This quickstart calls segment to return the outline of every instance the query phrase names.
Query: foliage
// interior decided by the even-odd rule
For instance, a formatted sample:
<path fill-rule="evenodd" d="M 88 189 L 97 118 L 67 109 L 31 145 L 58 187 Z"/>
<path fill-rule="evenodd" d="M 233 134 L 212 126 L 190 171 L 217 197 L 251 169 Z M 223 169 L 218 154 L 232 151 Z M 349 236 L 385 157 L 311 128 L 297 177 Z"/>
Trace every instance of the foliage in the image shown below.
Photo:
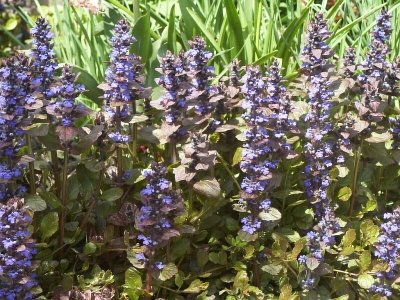
<path fill-rule="evenodd" d="M 2 12 L 1 25 L 0 111 L 0 294 L 7 299 L 310 299 L 399 299 L 400 217 L 399 207 L 400 145 L 400 114 L 399 95 L 400 67 L 398 29 L 399 2 L 354 1 L 295 1 L 171 0 L 127 1 L 107 0 L 100 3 L 75 1 L 45 6 L 35 2 L 38 15 L 29 14 L 19 3 L 7 3 L 7 10 Z M 15 22 L 28 25 L 30 36 L 18 34 Z"/>

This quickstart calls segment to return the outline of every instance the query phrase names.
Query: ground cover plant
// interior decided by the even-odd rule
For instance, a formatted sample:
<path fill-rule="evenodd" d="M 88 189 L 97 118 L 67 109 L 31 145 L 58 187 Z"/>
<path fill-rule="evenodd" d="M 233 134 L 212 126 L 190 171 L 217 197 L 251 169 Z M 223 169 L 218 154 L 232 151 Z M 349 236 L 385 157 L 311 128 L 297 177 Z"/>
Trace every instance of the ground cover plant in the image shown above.
<path fill-rule="evenodd" d="M 35 1 L 35 12 L 9 0 L 1 5 L 0 115 L 0 299 L 399 299 L 400 220 L 399 191 L 400 137 L 400 107 L 399 103 L 400 57 L 397 33 L 400 2 L 352 1 L 321 2 L 265 1 L 108 1 L 99 2 L 74 1 L 45 6 Z"/>

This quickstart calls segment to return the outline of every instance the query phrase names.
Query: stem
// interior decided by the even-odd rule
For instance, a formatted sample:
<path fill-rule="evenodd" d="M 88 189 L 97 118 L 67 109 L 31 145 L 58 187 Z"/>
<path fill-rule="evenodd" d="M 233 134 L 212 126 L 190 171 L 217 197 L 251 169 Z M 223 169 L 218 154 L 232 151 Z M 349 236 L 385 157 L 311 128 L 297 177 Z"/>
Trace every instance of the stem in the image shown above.
<path fill-rule="evenodd" d="M 221 162 L 226 171 L 227 171 L 233 180 L 238 189 L 241 190 L 240 184 L 238 182 L 235 177 L 233 173 L 229 168 L 227 163 L 219 153 L 217 151 L 217 156 L 218 158 Z"/>
<path fill-rule="evenodd" d="M 254 274 L 253 278 L 253 282 L 255 287 L 259 287 L 260 285 L 259 266 L 258 268 L 258 265 L 257 260 L 254 256 L 252 260 L 253 264 L 253 274 Z"/>
<path fill-rule="evenodd" d="M 64 149 L 64 165 L 63 174 L 62 195 L 62 209 L 60 221 L 60 258 L 61 260 L 64 256 L 63 248 L 64 228 L 66 216 L 67 195 L 67 186 L 68 166 L 68 151 Z"/>
<path fill-rule="evenodd" d="M 361 141 L 360 145 L 356 151 L 354 169 L 354 173 L 352 187 L 352 195 L 350 201 L 350 206 L 348 211 L 347 216 L 351 217 L 354 207 L 356 193 L 357 183 L 357 178 L 359 165 L 361 156 L 361 152 L 363 144 L 364 139 L 361 139 Z"/>
<path fill-rule="evenodd" d="M 35 179 L 34 166 L 34 162 L 29 162 L 29 181 L 30 189 L 29 193 L 31 194 L 35 194 L 36 192 Z M 26 141 L 28 149 L 28 153 L 33 154 L 32 147 L 31 136 L 27 135 L 26 135 Z"/>
<path fill-rule="evenodd" d="M 132 158 L 133 162 L 137 162 L 137 136 L 138 130 L 137 123 L 135 123 L 130 125 L 131 134 L 132 138 Z M 132 103 L 132 115 L 135 115 L 137 111 L 136 108 L 136 100 L 133 100 Z"/>
<path fill-rule="evenodd" d="M 117 146 L 116 152 L 117 150 L 117 186 L 120 187 L 122 186 L 122 175 L 123 177 L 122 171 L 123 173 L 122 166 L 122 148 L 118 147 Z M 116 109 L 116 118 L 115 123 L 116 127 L 116 131 L 121 134 L 121 129 L 120 110 L 120 106 L 117 106 Z M 121 206 L 121 199 L 119 198 L 116 203 L 118 208 Z"/>
<path fill-rule="evenodd" d="M 61 184 L 59 168 L 58 161 L 57 150 L 51 150 L 51 159 L 53 167 L 53 171 L 55 184 L 55 193 L 58 198 L 60 197 L 61 188 Z"/>
<path fill-rule="evenodd" d="M 170 143 L 171 147 L 171 164 L 175 164 L 177 162 L 176 149 L 176 143 L 175 141 L 171 141 Z"/>
<path fill-rule="evenodd" d="M 151 268 L 153 264 L 153 253 L 152 253 L 149 258 L 147 270 L 146 281 L 146 289 L 147 293 L 145 299 L 147 300 L 151 300 L 151 294 L 150 296 L 152 289 L 152 283 Z"/>
<path fill-rule="evenodd" d="M 188 217 L 190 217 L 193 207 L 193 185 L 190 181 L 189 183 L 189 189 L 188 206 Z"/>

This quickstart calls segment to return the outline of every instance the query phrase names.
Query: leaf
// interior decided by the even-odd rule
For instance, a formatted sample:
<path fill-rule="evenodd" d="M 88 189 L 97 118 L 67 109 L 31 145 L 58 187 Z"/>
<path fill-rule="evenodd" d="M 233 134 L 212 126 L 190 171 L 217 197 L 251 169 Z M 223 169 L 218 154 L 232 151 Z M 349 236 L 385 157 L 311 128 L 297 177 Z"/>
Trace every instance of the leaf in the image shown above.
<path fill-rule="evenodd" d="M 176 265 L 175 264 L 171 262 L 171 263 L 166 264 L 162 270 L 155 270 L 152 272 L 152 276 L 156 279 L 157 279 L 161 281 L 165 281 L 173 277 L 174 275 L 178 273 L 178 269 Z"/>
<path fill-rule="evenodd" d="M 18 23 L 17 19 L 15 18 L 12 18 L 8 19 L 5 25 L 4 24 L 4 28 L 9 31 L 11 31 L 13 30 L 17 27 Z"/>
<path fill-rule="evenodd" d="M 343 237 L 342 242 L 343 247 L 347 247 L 349 246 L 355 241 L 356 237 L 356 233 L 354 229 L 349 229 L 345 234 Z"/>
<path fill-rule="evenodd" d="M 304 245 L 302 241 L 301 240 L 297 240 L 295 244 L 295 247 L 293 247 L 292 252 L 288 255 L 288 259 L 293 260 L 297 259 L 298 255 L 300 254 L 302 250 Z"/>
<path fill-rule="evenodd" d="M 184 256 L 190 247 L 190 243 L 189 239 L 183 238 L 172 244 L 172 246 L 170 250 L 170 259 L 173 261 L 177 260 L 176 259 Z"/>
<path fill-rule="evenodd" d="M 239 230 L 238 235 L 239 239 L 245 242 L 249 242 L 256 241 L 258 237 L 258 235 L 257 233 L 253 234 L 249 234 L 249 233 L 242 231 L 244 230 Z"/>
<path fill-rule="evenodd" d="M 338 199 L 342 201 L 348 201 L 350 198 L 352 194 L 352 192 L 351 188 L 347 187 L 344 187 L 340 189 L 338 193 Z"/>
<path fill-rule="evenodd" d="M 289 284 L 285 284 L 285 285 L 281 287 L 281 292 L 279 296 L 279 300 L 289 300 L 292 293 L 292 286 Z"/>
<path fill-rule="evenodd" d="M 55 233 L 58 231 L 59 225 L 59 216 L 57 212 L 49 212 L 49 213 L 45 215 L 41 221 L 40 226 L 40 227 L 42 234 L 42 238 L 45 239 L 50 237 Z"/>
<path fill-rule="evenodd" d="M 24 133 L 30 136 L 45 136 L 48 134 L 49 128 L 49 124 L 47 123 L 35 123 L 31 125 L 23 128 L 24 129 Z"/>
<path fill-rule="evenodd" d="M 205 176 L 205 179 L 195 183 L 193 186 L 193 190 L 197 193 L 201 194 L 207 197 L 208 198 L 214 199 L 218 199 L 220 197 L 221 191 L 219 184 L 215 178 L 210 178 L 209 176 L 207 180 Z"/>
<path fill-rule="evenodd" d="M 360 276 L 359 274 L 358 280 L 357 280 L 360 287 L 364 289 L 369 289 L 374 284 L 374 280 L 373 276 L 372 276 L 368 274 L 361 274 Z"/>
<path fill-rule="evenodd" d="M 228 230 L 233 231 L 238 231 L 240 228 L 239 224 L 237 220 L 229 216 L 225 218 L 225 224 Z"/>
<path fill-rule="evenodd" d="M 129 268 L 125 273 L 125 281 L 124 288 L 136 289 L 140 289 L 142 286 L 142 279 L 139 272 L 138 272 L 132 268 Z"/>
<path fill-rule="evenodd" d="M 372 132 L 371 135 L 371 137 L 365 139 L 365 141 L 372 143 L 382 143 L 387 141 L 391 139 L 392 138 L 392 134 L 388 133 L 390 132 L 386 132 L 380 133 Z"/>
<path fill-rule="evenodd" d="M 320 263 L 317 258 L 313 257 L 308 257 L 310 258 L 307 258 L 306 264 L 309 269 L 312 270 L 316 269 L 319 265 Z"/>
<path fill-rule="evenodd" d="M 201 270 L 207 262 L 208 262 L 209 258 L 208 252 L 204 250 L 200 249 L 197 253 L 197 263 L 199 266 Z"/>
<path fill-rule="evenodd" d="M 87 254 L 86 255 L 95 253 L 97 249 L 96 245 L 94 243 L 90 242 L 85 244 L 83 250 L 83 254 Z"/>
<path fill-rule="evenodd" d="M 280 265 L 279 265 L 267 264 L 269 265 L 262 266 L 261 269 L 265 272 L 274 276 L 278 275 L 283 269 L 284 268 Z"/>
<path fill-rule="evenodd" d="M 240 289 L 238 290 L 244 291 L 250 286 L 248 282 L 249 282 L 249 278 L 246 272 L 247 271 L 241 270 L 236 274 L 233 286 L 236 289 Z"/>
<path fill-rule="evenodd" d="M 182 291 L 183 293 L 196 294 L 207 289 L 209 285 L 208 281 L 204 283 L 198 279 L 196 279 L 190 283 L 189 287 Z"/>
<path fill-rule="evenodd" d="M 79 130 L 75 127 L 57 126 L 55 130 L 55 132 L 63 142 L 67 142 L 66 143 L 73 139 L 74 137 L 78 136 Z"/>
<path fill-rule="evenodd" d="M 179 290 L 181 288 L 183 284 L 184 274 L 182 271 L 179 271 L 175 276 L 175 285 L 178 286 Z"/>
<path fill-rule="evenodd" d="M 80 139 L 78 143 L 74 143 L 71 150 L 71 153 L 77 155 L 83 153 L 86 149 L 94 144 L 94 143 L 102 133 L 102 131 L 104 127 L 101 125 L 97 125 L 93 127 L 93 128 L 90 132 L 90 133 L 86 135 L 81 138 Z"/>
<path fill-rule="evenodd" d="M 367 270 L 371 263 L 371 253 L 368 251 L 363 251 L 360 256 L 359 258 L 360 270 L 362 272 L 366 270 Z"/>
<path fill-rule="evenodd" d="M 104 191 L 100 197 L 100 199 L 108 201 L 115 201 L 122 197 L 123 193 L 123 190 L 120 188 L 117 187 Z"/>
<path fill-rule="evenodd" d="M 240 161 L 241 163 L 242 157 L 242 153 L 244 149 L 245 148 L 238 147 L 235 152 L 233 158 L 232 163 L 232 167 L 239 163 Z"/>
<path fill-rule="evenodd" d="M 280 228 L 274 229 L 274 232 L 279 234 L 286 238 L 291 242 L 297 242 L 300 238 L 300 237 L 299 233 L 289 228 L 283 227 L 285 228 Z"/>
<path fill-rule="evenodd" d="M 46 209 L 47 207 L 46 203 L 44 199 L 38 195 L 26 194 L 24 198 L 25 202 L 25 206 L 28 206 L 31 210 L 36 211 L 42 211 Z"/>
<path fill-rule="evenodd" d="M 277 221 L 281 219 L 281 214 L 279 210 L 275 208 L 272 207 L 268 209 L 269 210 L 265 212 L 263 211 L 258 214 L 260 215 L 258 215 L 261 220 L 268 221 Z"/>
<path fill-rule="evenodd" d="M 225 265 L 227 264 L 227 255 L 225 251 L 221 250 L 221 251 L 217 253 L 215 252 L 210 253 L 209 256 L 210 261 L 214 263 L 214 264 L 218 264 Z"/>
<path fill-rule="evenodd" d="M 147 12 L 138 19 L 133 27 L 132 32 L 132 36 L 140 37 L 132 44 L 131 49 L 132 52 L 142 57 L 142 62 L 144 63 L 148 61 L 152 55 L 152 50 L 153 50 L 151 42 L 150 27 L 150 12 Z"/>

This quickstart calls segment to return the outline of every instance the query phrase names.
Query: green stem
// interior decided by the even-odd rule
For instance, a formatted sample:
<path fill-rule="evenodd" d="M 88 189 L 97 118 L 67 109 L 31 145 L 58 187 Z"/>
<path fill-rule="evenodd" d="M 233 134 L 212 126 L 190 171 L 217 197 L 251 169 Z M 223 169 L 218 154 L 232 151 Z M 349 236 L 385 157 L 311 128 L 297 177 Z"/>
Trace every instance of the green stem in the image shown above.
<path fill-rule="evenodd" d="M 192 212 L 193 206 L 193 185 L 190 181 L 189 184 L 189 188 L 188 205 L 188 217 L 190 218 Z"/>
<path fill-rule="evenodd" d="M 29 162 L 29 181 L 30 189 L 29 193 L 31 194 L 35 194 L 36 192 L 35 179 L 34 162 Z M 32 154 L 33 156 L 32 144 L 31 140 L 31 136 L 27 135 L 26 136 L 26 141 L 28 149 L 28 153 Z"/>
<path fill-rule="evenodd" d="M 240 190 L 241 188 L 239 183 L 236 179 L 233 173 L 229 168 L 227 163 L 219 153 L 217 151 L 217 156 L 218 158 L 221 162 L 226 171 L 227 171 L 233 180 L 235 184 L 238 188 Z"/>
<path fill-rule="evenodd" d="M 60 197 L 61 189 L 61 184 L 59 167 L 58 162 L 57 150 L 51 150 L 51 160 L 53 168 L 54 179 L 55 185 L 55 193 L 58 199 Z"/>
<path fill-rule="evenodd" d="M 122 164 L 122 148 L 118 147 L 117 148 L 116 150 L 117 154 L 117 163 L 116 161 L 117 167 L 117 185 L 120 189 L 122 185 L 122 175 L 123 177 L 122 171 L 123 173 Z M 116 126 L 116 131 L 121 134 L 121 129 L 120 110 L 120 106 L 117 106 L 116 109 L 116 115 L 117 117 L 115 122 Z M 121 199 L 120 197 L 117 201 L 117 207 L 119 208 L 121 205 Z"/>
<path fill-rule="evenodd" d="M 357 183 L 358 172 L 361 155 L 362 148 L 364 139 L 361 139 L 360 145 L 356 151 L 355 158 L 354 169 L 354 173 L 352 185 L 352 195 L 350 201 L 350 206 L 348 211 L 347 216 L 351 217 L 351 216 L 353 212 L 355 200 L 356 195 Z"/>
<path fill-rule="evenodd" d="M 132 140 L 132 159 L 135 164 L 137 161 L 137 144 L 138 128 L 136 123 L 132 124 L 130 124 L 130 128 Z M 136 108 L 136 100 L 133 100 L 132 103 L 132 115 L 135 115 L 137 111 Z"/>
<path fill-rule="evenodd" d="M 147 293 L 145 299 L 147 300 L 151 300 L 151 295 L 150 295 L 152 291 L 152 281 L 151 268 L 153 264 L 153 254 L 151 254 L 149 258 L 147 270 L 146 281 L 146 289 Z"/>
<path fill-rule="evenodd" d="M 64 149 L 64 165 L 63 174 L 62 195 L 62 209 L 59 228 L 60 227 L 60 258 L 61 260 L 64 256 L 63 249 L 64 230 L 66 215 L 67 195 L 67 186 L 68 166 L 68 151 Z"/>

